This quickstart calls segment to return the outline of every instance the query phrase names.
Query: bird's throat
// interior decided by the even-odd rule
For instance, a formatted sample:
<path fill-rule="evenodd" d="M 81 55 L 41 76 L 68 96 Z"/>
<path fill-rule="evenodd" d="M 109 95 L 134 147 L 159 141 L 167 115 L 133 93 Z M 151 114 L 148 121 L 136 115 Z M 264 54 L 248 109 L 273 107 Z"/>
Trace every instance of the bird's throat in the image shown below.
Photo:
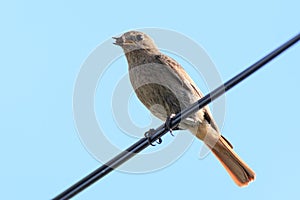
<path fill-rule="evenodd" d="M 135 50 L 128 52 L 125 53 L 125 57 L 126 56 L 129 68 L 130 69 L 134 67 L 146 64 L 154 63 L 156 62 L 154 58 L 155 58 L 155 54 L 156 56 L 159 52 L 158 51 L 154 51 L 143 49 L 138 49 L 140 50 Z"/>

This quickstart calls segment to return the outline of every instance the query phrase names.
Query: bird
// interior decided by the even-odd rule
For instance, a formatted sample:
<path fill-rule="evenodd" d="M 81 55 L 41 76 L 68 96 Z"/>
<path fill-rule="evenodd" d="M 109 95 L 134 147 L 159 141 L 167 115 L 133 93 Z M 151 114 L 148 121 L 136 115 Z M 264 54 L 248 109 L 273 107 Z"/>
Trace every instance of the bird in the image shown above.
<path fill-rule="evenodd" d="M 131 83 L 138 98 L 153 115 L 163 121 L 169 119 L 182 110 L 188 107 L 203 97 L 203 94 L 192 79 L 178 62 L 161 52 L 151 37 L 145 33 L 133 30 L 125 33 L 118 37 L 114 37 L 114 44 L 121 47 L 125 55 L 128 64 L 129 78 Z M 211 150 L 226 170 L 235 183 L 241 187 L 246 186 L 255 179 L 255 173 L 235 152 L 231 144 L 221 133 L 207 105 L 198 111 L 184 119 L 181 120 L 177 128 L 179 130 L 188 130 L 199 139 L 203 141 L 207 147 Z"/>

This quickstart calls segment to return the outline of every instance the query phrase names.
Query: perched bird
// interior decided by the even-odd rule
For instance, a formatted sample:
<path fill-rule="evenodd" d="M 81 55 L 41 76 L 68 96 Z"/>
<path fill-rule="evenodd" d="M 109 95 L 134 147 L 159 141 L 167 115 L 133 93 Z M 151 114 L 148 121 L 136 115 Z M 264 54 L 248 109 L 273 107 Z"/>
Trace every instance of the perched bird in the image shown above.
<path fill-rule="evenodd" d="M 122 48 L 127 59 L 130 80 L 136 94 L 139 99 L 151 112 L 155 116 L 162 120 L 166 120 L 170 116 L 177 113 L 186 108 L 204 96 L 194 82 L 181 66 L 175 60 L 160 52 L 154 42 L 147 34 L 137 31 L 129 31 L 118 37 L 114 37 L 115 41 L 114 43 Z M 232 145 L 222 136 L 216 123 L 213 118 L 208 106 L 206 106 L 194 114 L 185 119 L 181 119 L 178 129 L 188 129 L 198 138 L 204 142 L 218 159 L 238 186 L 245 186 L 255 178 L 255 172 L 243 161 L 239 157 L 233 150 Z"/>

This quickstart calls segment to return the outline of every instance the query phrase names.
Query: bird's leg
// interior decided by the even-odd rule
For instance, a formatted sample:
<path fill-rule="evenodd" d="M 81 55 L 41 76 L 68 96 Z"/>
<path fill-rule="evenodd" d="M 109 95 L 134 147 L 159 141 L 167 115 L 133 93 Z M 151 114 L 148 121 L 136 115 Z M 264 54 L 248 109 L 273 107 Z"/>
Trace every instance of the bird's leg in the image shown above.
<path fill-rule="evenodd" d="M 171 121 L 172 119 L 175 115 L 176 114 L 171 114 L 171 115 L 167 117 L 165 124 L 165 128 L 170 131 L 170 133 L 173 137 L 174 135 L 172 132 L 173 131 L 170 125 L 171 125 Z"/>
<path fill-rule="evenodd" d="M 155 133 L 155 129 L 151 129 L 147 131 L 144 135 L 147 139 L 149 144 L 152 146 L 157 146 L 151 142 L 151 136 Z M 161 144 L 162 143 L 162 139 L 160 138 L 158 138 L 156 142 L 158 143 L 156 144 Z"/>
<path fill-rule="evenodd" d="M 165 124 L 165 129 L 169 130 L 171 135 L 173 136 L 175 135 L 171 132 L 173 131 L 170 125 L 171 125 L 171 121 L 172 119 L 175 115 L 176 114 L 171 114 L 171 115 L 167 117 Z M 157 146 L 151 142 L 151 135 L 152 137 L 155 132 L 155 129 L 151 129 L 149 130 L 146 132 L 145 132 L 144 136 L 147 138 L 148 142 L 151 146 Z M 158 138 L 156 142 L 157 144 L 161 144 L 162 143 L 162 139 L 160 138 Z"/>

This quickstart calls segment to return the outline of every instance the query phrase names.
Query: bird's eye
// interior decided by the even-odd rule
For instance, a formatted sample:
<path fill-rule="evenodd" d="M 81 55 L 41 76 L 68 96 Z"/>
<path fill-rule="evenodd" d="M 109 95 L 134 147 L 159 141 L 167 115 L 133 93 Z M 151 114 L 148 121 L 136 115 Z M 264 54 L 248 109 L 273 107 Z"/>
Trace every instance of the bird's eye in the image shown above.
<path fill-rule="evenodd" d="M 137 41 L 139 41 L 143 40 L 143 35 L 137 35 L 136 37 Z"/>

